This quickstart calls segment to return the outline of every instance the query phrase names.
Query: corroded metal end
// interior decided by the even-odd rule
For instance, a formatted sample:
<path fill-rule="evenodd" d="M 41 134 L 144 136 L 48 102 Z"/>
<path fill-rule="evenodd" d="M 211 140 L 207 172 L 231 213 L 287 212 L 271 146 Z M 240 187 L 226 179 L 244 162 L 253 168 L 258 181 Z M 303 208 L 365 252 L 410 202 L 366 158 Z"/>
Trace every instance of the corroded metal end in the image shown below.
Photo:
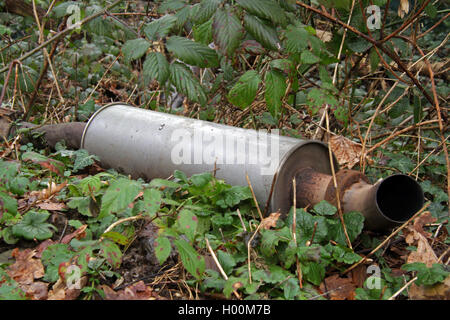
<path fill-rule="evenodd" d="M 341 202 L 341 207 L 344 213 L 354 211 L 361 212 L 365 217 L 366 228 L 376 231 L 388 230 L 405 222 L 423 206 L 424 200 L 423 192 L 420 186 L 415 180 L 408 176 L 400 174 L 388 177 L 372 185 L 362 173 L 352 170 L 341 170 L 336 173 L 337 192 L 331 175 L 319 173 L 310 168 L 305 168 L 296 173 L 296 200 L 299 207 L 313 206 L 322 200 L 325 200 L 336 206 L 338 194 Z"/>

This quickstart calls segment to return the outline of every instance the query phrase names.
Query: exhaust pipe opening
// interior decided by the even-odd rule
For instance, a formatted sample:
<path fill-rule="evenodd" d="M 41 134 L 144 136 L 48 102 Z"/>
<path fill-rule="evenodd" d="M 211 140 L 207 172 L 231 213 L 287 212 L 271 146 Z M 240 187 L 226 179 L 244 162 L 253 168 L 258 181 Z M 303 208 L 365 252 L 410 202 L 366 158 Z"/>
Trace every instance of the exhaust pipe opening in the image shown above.
<path fill-rule="evenodd" d="M 387 218 L 398 223 L 402 223 L 406 221 L 411 217 L 419 210 L 421 209 L 424 203 L 424 197 L 423 192 L 419 184 L 409 176 L 401 174 L 393 175 L 386 178 L 379 184 L 376 194 L 376 199 L 377 205 L 381 213 Z"/>

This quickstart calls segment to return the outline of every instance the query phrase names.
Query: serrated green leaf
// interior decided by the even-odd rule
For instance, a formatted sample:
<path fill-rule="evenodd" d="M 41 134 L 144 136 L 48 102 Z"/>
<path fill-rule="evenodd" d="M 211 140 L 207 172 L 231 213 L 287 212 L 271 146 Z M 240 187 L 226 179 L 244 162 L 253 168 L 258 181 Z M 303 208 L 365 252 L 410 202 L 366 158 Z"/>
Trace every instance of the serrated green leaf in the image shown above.
<path fill-rule="evenodd" d="M 74 254 L 71 250 L 70 252 L 68 244 L 52 244 L 47 247 L 42 253 L 41 259 L 42 263 L 45 267 L 45 274 L 43 280 L 50 282 L 56 282 L 59 277 L 58 270 L 61 263 L 70 261 Z"/>
<path fill-rule="evenodd" d="M 97 176 L 88 176 L 84 178 L 79 182 L 78 187 L 82 194 L 86 196 L 91 194 L 92 193 L 94 194 L 98 192 L 101 188 L 102 184 L 100 178 Z"/>
<path fill-rule="evenodd" d="M 272 27 L 266 24 L 257 17 L 249 15 L 244 15 L 244 26 L 247 31 L 251 34 L 253 38 L 257 41 L 264 47 L 271 50 L 277 50 L 281 47 L 279 41 L 278 36 L 276 30 Z"/>
<path fill-rule="evenodd" d="M 142 187 L 141 183 L 137 181 L 124 178 L 119 178 L 111 183 L 102 198 L 102 200 L 99 218 L 100 219 L 111 213 L 117 213 L 127 208 L 128 205 L 135 199 Z"/>
<path fill-rule="evenodd" d="M 50 224 L 45 222 L 51 214 L 47 212 L 43 212 L 29 211 L 23 217 L 21 221 L 12 227 L 13 234 L 18 237 L 22 237 L 28 240 L 32 240 L 35 239 L 40 240 L 44 240 L 52 237 L 53 233 L 51 229 L 57 230 L 54 226 Z"/>
<path fill-rule="evenodd" d="M 104 240 L 100 242 L 100 256 L 102 256 L 113 269 L 119 268 L 122 260 L 122 253 L 119 247 L 113 242 L 107 239 L 102 239 Z"/>
<path fill-rule="evenodd" d="M 190 65 L 198 66 L 203 68 L 210 67 L 215 67 L 219 66 L 219 62 L 217 54 L 214 50 L 208 47 L 207 45 L 190 40 L 186 38 L 177 36 L 172 36 L 167 40 L 166 45 L 167 50 L 173 53 L 177 58 L 186 63 Z"/>
<path fill-rule="evenodd" d="M 186 235 L 189 240 L 193 242 L 195 236 L 198 223 L 198 219 L 196 215 L 191 212 L 191 211 L 184 209 L 178 214 L 177 219 L 177 224 L 179 232 L 180 232 Z"/>
<path fill-rule="evenodd" d="M 0 222 L 3 222 L 7 220 L 13 216 L 17 214 L 17 200 L 14 198 L 8 195 L 7 193 L 0 191 Z"/>
<path fill-rule="evenodd" d="M 191 101 L 200 103 L 202 105 L 206 104 L 207 98 L 203 88 L 200 84 L 198 80 L 194 77 L 192 73 L 185 65 L 175 62 L 170 65 L 169 69 L 170 73 L 170 80 L 174 85 L 178 91 L 186 95 Z"/>
<path fill-rule="evenodd" d="M 313 207 L 315 213 L 316 213 L 323 216 L 330 216 L 334 215 L 337 211 L 336 207 L 335 207 L 326 201 L 324 200 L 322 200 Z"/>
<path fill-rule="evenodd" d="M 159 211 L 161 204 L 161 200 L 162 196 L 160 191 L 156 189 L 151 188 L 149 189 L 145 189 L 143 197 L 144 206 L 145 214 L 150 216 L 151 217 L 155 216 L 155 214 Z"/>
<path fill-rule="evenodd" d="M 176 182 L 164 179 L 157 178 L 153 178 L 155 179 L 152 179 L 149 185 L 151 187 L 156 187 L 158 188 L 163 187 L 174 188 L 178 188 L 182 185 Z"/>
<path fill-rule="evenodd" d="M 200 280 L 205 270 L 205 262 L 204 257 L 197 252 L 187 241 L 180 239 L 174 241 L 174 243 L 177 248 L 181 258 L 181 260 L 185 269 L 198 280 Z"/>
<path fill-rule="evenodd" d="M 137 38 L 139 39 L 128 40 L 124 45 L 122 48 L 122 52 L 126 61 L 128 62 L 134 60 L 141 58 L 146 52 L 149 48 L 150 47 L 150 43 L 146 40 L 142 38 Z"/>
<path fill-rule="evenodd" d="M 90 197 L 91 196 L 88 196 L 84 197 L 72 197 L 70 201 L 67 204 L 68 207 L 72 209 L 77 209 L 80 214 L 87 216 L 93 216 L 93 215 L 90 209 L 90 202 L 93 201 Z"/>
<path fill-rule="evenodd" d="M 193 36 L 196 42 L 203 43 L 201 44 L 209 45 L 213 40 L 213 33 L 212 28 L 213 20 L 211 19 L 202 24 L 194 26 L 192 30 L 193 30 Z"/>
<path fill-rule="evenodd" d="M 233 269 L 236 265 L 236 262 L 232 255 L 222 250 L 218 250 L 216 253 L 218 259 L 220 264 L 224 270 L 227 275 L 230 275 Z"/>
<path fill-rule="evenodd" d="M 210 19 L 219 7 L 222 2 L 222 0 L 202 0 L 200 3 L 198 10 L 194 16 L 194 19 L 197 24 L 201 24 L 205 22 Z"/>
<path fill-rule="evenodd" d="M 165 15 L 160 18 L 152 21 L 145 26 L 143 30 L 145 34 L 150 41 L 154 41 L 159 40 L 167 36 L 177 21 L 176 17 L 172 15 Z"/>
<path fill-rule="evenodd" d="M 276 59 L 270 61 L 269 64 L 271 67 L 279 70 L 287 74 L 289 74 L 291 71 L 293 67 L 293 64 L 291 60 L 285 59 Z"/>
<path fill-rule="evenodd" d="M 237 0 L 237 4 L 243 8 L 247 11 L 261 18 L 269 20 L 276 24 L 286 25 L 287 19 L 284 11 L 279 5 L 276 1 L 270 0 Z"/>
<path fill-rule="evenodd" d="M 269 111 L 273 117 L 277 118 L 278 114 L 279 114 L 283 98 L 287 87 L 286 82 L 286 78 L 283 74 L 278 71 L 274 70 L 270 70 L 266 72 L 265 79 L 265 100 Z"/>
<path fill-rule="evenodd" d="M 313 262 L 305 262 L 307 263 L 302 263 L 301 267 L 304 279 L 318 286 L 320 285 L 325 276 L 325 269 L 323 265 L 319 263 Z"/>
<path fill-rule="evenodd" d="M 282 286 L 284 295 L 284 298 L 288 300 L 293 300 L 296 296 L 299 293 L 300 289 L 298 282 L 298 279 L 290 278 L 288 280 L 284 282 Z"/>
<path fill-rule="evenodd" d="M 303 51 L 301 55 L 301 61 L 306 64 L 312 64 L 316 63 L 320 61 L 320 58 L 315 55 L 311 52 L 307 50 L 305 51 Z"/>
<path fill-rule="evenodd" d="M 167 237 L 163 236 L 159 236 L 154 242 L 154 246 L 155 254 L 158 260 L 160 265 L 162 265 L 166 260 L 169 256 L 172 249 L 170 241 Z"/>
<path fill-rule="evenodd" d="M 110 232 L 104 233 L 102 235 L 103 238 L 107 238 L 121 245 L 126 245 L 129 243 L 129 239 L 121 233 L 113 231 L 108 231 Z"/>
<path fill-rule="evenodd" d="M 285 37 L 284 44 L 287 52 L 292 53 L 301 53 L 307 49 L 308 45 L 308 40 L 310 37 L 309 33 L 305 29 L 304 27 L 300 26 L 290 26 L 286 32 Z"/>
<path fill-rule="evenodd" d="M 361 232 L 364 225 L 364 217 L 361 213 L 357 212 L 349 212 L 344 214 L 343 218 L 345 223 L 348 236 L 352 243 Z M 335 241 L 340 244 L 345 246 L 347 243 L 346 237 L 343 229 L 341 221 L 338 219 L 333 220 L 329 219 L 327 221 L 329 232 L 329 236 Z"/>
<path fill-rule="evenodd" d="M 436 263 L 433 263 L 429 269 L 425 263 L 417 262 L 406 264 L 402 266 L 402 269 L 406 271 L 417 271 L 417 276 L 416 285 L 432 285 L 436 283 L 443 282 L 450 274 L 450 272 L 444 269 L 444 265 Z"/>
<path fill-rule="evenodd" d="M 250 70 L 243 74 L 227 95 L 228 100 L 233 104 L 243 109 L 252 103 L 256 96 L 259 84 L 261 81 L 259 74 L 254 70 Z"/>
<path fill-rule="evenodd" d="M 206 173 L 194 174 L 188 179 L 193 183 L 194 186 L 201 188 L 207 185 L 213 178 L 212 174 L 209 172 L 204 172 Z"/>
<path fill-rule="evenodd" d="M 169 64 L 167 61 L 166 57 L 162 54 L 158 52 L 150 52 L 145 59 L 143 68 L 142 70 L 145 83 L 150 83 L 150 81 L 154 80 L 158 81 L 160 85 L 164 85 L 169 77 Z"/>
<path fill-rule="evenodd" d="M 218 46 L 220 52 L 225 55 L 230 57 L 234 55 L 235 51 L 239 45 L 240 41 L 244 34 L 240 19 L 236 15 L 229 5 L 224 8 L 221 8 L 217 10 L 214 16 L 213 21 L 213 29 L 212 31 L 215 44 Z"/>

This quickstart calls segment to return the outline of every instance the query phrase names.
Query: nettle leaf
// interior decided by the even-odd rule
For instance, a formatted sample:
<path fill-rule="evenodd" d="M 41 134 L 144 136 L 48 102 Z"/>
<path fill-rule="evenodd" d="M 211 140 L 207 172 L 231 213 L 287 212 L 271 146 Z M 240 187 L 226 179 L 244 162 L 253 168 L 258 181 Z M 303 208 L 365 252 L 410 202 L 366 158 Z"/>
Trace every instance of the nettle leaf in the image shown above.
<path fill-rule="evenodd" d="M 191 212 L 191 211 L 184 209 L 178 214 L 177 219 L 178 230 L 182 233 L 186 235 L 189 240 L 193 242 L 195 236 L 198 223 L 198 219 L 196 215 Z"/>
<path fill-rule="evenodd" d="M 107 239 L 102 239 L 104 240 L 100 242 L 100 255 L 104 258 L 105 258 L 107 262 L 111 267 L 115 269 L 120 267 L 121 262 L 122 258 L 122 253 L 120 249 L 114 242 Z"/>
<path fill-rule="evenodd" d="M 163 236 L 159 236 L 154 242 L 154 251 L 160 265 L 162 265 L 166 260 L 169 256 L 172 249 L 170 241 L 167 237 Z"/>
<path fill-rule="evenodd" d="M 277 50 L 281 48 L 276 30 L 272 27 L 266 24 L 258 18 L 250 15 L 244 15 L 244 26 L 247 31 L 251 34 L 253 38 L 266 48 L 272 50 Z"/>
<path fill-rule="evenodd" d="M 30 211 L 24 215 L 21 221 L 12 227 L 13 234 L 16 236 L 26 238 L 24 239 L 31 240 L 35 239 L 40 240 L 44 240 L 52 237 L 53 233 L 51 230 L 52 229 L 56 230 L 56 227 L 50 224 L 45 222 L 51 214 L 47 212 L 42 212 Z"/>
<path fill-rule="evenodd" d="M 150 43 L 146 40 L 142 38 L 138 38 L 138 39 L 129 40 L 123 45 L 122 50 L 124 57 L 127 62 L 141 58 L 146 52 L 149 48 L 150 47 Z"/>
<path fill-rule="evenodd" d="M 143 197 L 144 206 L 145 214 L 150 216 L 151 217 L 155 216 L 155 214 L 159 211 L 161 204 L 161 200 L 162 196 L 160 191 L 156 189 L 151 188 L 149 189 L 145 189 Z"/>
<path fill-rule="evenodd" d="M 240 41 L 244 34 L 240 19 L 236 15 L 232 9 L 228 5 L 224 8 L 221 8 L 217 10 L 214 16 L 213 21 L 213 36 L 215 44 L 218 46 L 220 52 L 225 55 L 230 57 L 233 56 L 240 43 Z"/>
<path fill-rule="evenodd" d="M 207 103 L 207 98 L 203 88 L 199 82 L 194 76 L 190 70 L 184 65 L 180 63 L 175 62 L 170 65 L 169 69 L 170 73 L 170 80 L 174 85 L 178 91 L 186 95 L 191 101 L 199 103 L 203 105 Z"/>
<path fill-rule="evenodd" d="M 232 87 L 227 96 L 228 99 L 231 103 L 244 109 L 254 101 L 261 79 L 258 73 L 254 70 L 250 70 L 243 74 L 233 87 Z"/>
<path fill-rule="evenodd" d="M 307 49 L 308 45 L 308 40 L 310 36 L 308 32 L 304 27 L 300 26 L 290 26 L 285 34 L 285 39 L 284 44 L 287 52 L 292 53 L 301 53 Z"/>
<path fill-rule="evenodd" d="M 144 78 L 145 83 L 149 83 L 153 80 L 157 80 L 161 86 L 166 82 L 169 77 L 169 64 L 167 61 L 166 57 L 162 54 L 158 52 L 150 52 L 145 59 L 143 68 L 142 69 L 142 74 Z"/>
<path fill-rule="evenodd" d="M 69 262 L 74 255 L 74 252 L 70 251 L 68 244 L 52 244 L 47 247 L 42 253 L 41 259 L 42 263 L 46 268 L 45 273 L 43 280 L 50 282 L 56 282 L 59 277 L 58 270 L 61 263 L 65 262 Z"/>
<path fill-rule="evenodd" d="M 276 70 L 268 70 L 265 75 L 265 88 L 266 86 L 265 95 L 265 99 L 268 109 L 272 116 L 276 118 L 279 114 L 283 98 L 287 87 L 286 82 L 286 77 L 280 72 Z"/>
<path fill-rule="evenodd" d="M 154 41 L 159 40 L 167 36 L 177 21 L 176 17 L 172 15 L 166 15 L 149 23 L 143 29 L 145 34 L 150 41 Z"/>
<path fill-rule="evenodd" d="M 119 178 L 111 183 L 102 198 L 101 208 L 99 217 L 100 219 L 104 217 L 110 213 L 116 213 L 120 212 L 126 208 L 136 197 L 140 191 L 142 187 L 141 183 L 134 180 L 130 180 L 126 178 Z"/>
<path fill-rule="evenodd" d="M 278 2 L 271 0 L 257 0 L 259 1 L 251 0 L 237 0 L 238 5 L 245 9 L 247 11 L 261 18 L 265 19 L 270 20 L 274 23 L 284 25 L 286 24 L 287 20 L 284 10 L 279 6 Z"/>
<path fill-rule="evenodd" d="M 174 241 L 175 246 L 176 246 L 181 258 L 182 263 L 186 270 L 198 280 L 200 280 L 205 270 L 205 262 L 204 257 L 197 252 L 187 241 L 180 239 Z"/>
<path fill-rule="evenodd" d="M 166 45 L 167 50 L 174 54 L 177 58 L 190 65 L 198 66 L 203 68 L 208 67 L 219 67 L 219 60 L 216 52 L 204 44 L 193 41 L 183 37 L 176 36 L 172 36 L 167 40 Z"/>

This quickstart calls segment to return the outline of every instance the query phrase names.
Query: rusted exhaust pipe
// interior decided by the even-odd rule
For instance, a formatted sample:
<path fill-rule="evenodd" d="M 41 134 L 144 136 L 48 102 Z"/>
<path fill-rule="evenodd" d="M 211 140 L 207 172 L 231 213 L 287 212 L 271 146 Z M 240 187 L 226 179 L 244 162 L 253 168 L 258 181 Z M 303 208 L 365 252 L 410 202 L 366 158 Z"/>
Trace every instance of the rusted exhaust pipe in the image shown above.
<path fill-rule="evenodd" d="M 372 185 L 367 178 L 361 173 L 357 171 L 344 169 L 336 172 L 336 180 L 338 188 L 338 193 L 343 213 L 354 211 L 361 212 L 365 218 L 365 228 L 376 231 L 386 231 L 405 222 L 419 210 L 421 209 L 424 203 L 424 197 L 423 192 L 419 184 L 409 176 L 401 174 L 392 175 Z M 311 168 L 305 168 L 296 173 L 297 189 L 296 199 L 297 203 L 303 207 L 316 204 L 322 200 L 326 200 L 332 204 L 337 205 L 337 195 L 332 176 L 316 172 Z"/>

